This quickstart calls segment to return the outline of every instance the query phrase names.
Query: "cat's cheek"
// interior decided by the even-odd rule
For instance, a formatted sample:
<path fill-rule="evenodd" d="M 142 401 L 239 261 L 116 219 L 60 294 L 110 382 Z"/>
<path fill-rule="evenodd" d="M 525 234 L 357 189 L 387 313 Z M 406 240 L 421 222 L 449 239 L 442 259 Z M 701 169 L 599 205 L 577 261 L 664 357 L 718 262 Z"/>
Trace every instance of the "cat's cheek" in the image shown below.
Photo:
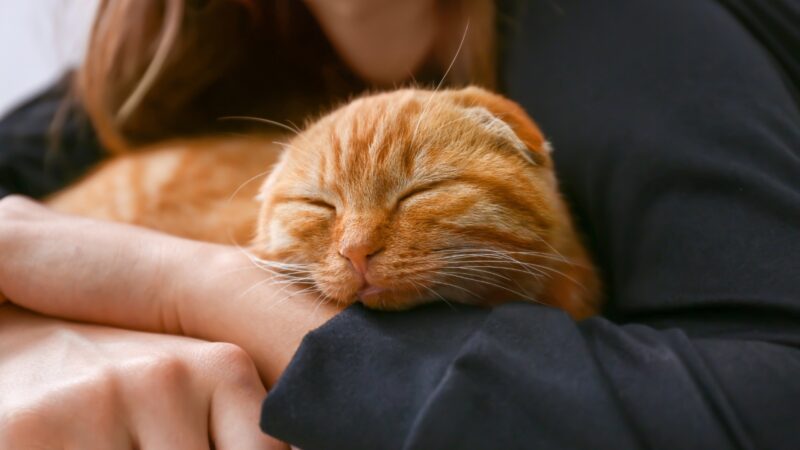
<path fill-rule="evenodd" d="M 293 252 L 295 257 L 311 262 L 321 254 L 320 249 L 328 239 L 331 218 L 328 212 L 315 207 L 301 206 L 290 203 L 275 205 L 270 215 L 270 219 L 263 225 L 260 235 L 264 237 L 262 241 L 268 251 L 274 254 Z"/>
<path fill-rule="evenodd" d="M 279 254 L 291 249 L 296 246 L 296 241 L 292 235 L 284 228 L 280 221 L 276 221 L 269 222 L 268 229 L 266 246 L 267 248 L 267 252 L 274 254 Z"/>
<path fill-rule="evenodd" d="M 362 285 L 362 280 L 352 272 L 348 263 L 343 262 L 338 255 L 328 255 L 325 259 L 322 267 L 320 271 L 314 275 L 317 286 L 326 297 L 333 299 L 341 304 L 349 304 L 355 301 L 357 292 Z"/>

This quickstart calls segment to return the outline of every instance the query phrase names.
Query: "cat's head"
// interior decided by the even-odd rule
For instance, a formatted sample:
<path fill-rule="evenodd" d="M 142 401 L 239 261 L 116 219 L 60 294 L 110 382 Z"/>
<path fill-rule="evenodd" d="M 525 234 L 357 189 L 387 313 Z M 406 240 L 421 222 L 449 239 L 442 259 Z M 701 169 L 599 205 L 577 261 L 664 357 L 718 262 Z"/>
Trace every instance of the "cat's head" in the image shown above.
<path fill-rule="evenodd" d="M 552 296 L 582 296 L 581 280 L 561 279 L 579 277 L 565 261 L 579 259 L 578 264 L 588 265 L 558 191 L 547 144 L 537 127 L 518 105 L 500 96 L 475 87 L 437 92 L 409 89 L 360 98 L 323 117 L 294 138 L 262 188 L 263 204 L 253 250 L 262 258 L 292 263 L 286 267 L 315 286 L 324 297 L 346 304 L 359 300 L 367 306 L 384 309 L 402 309 L 427 301 L 452 301 L 483 304 L 513 298 L 553 303 Z"/>

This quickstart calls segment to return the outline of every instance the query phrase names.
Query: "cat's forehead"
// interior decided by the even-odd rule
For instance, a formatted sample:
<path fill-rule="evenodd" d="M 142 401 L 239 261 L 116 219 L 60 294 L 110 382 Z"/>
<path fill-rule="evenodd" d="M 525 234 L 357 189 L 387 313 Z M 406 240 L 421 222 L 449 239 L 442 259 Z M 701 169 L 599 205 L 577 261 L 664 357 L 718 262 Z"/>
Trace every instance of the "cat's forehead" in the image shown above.
<path fill-rule="evenodd" d="M 446 93 L 408 89 L 358 99 L 323 118 L 295 139 L 295 148 L 290 156 L 304 178 L 307 189 L 326 189 L 350 196 L 359 195 L 375 198 L 397 192 L 410 184 L 434 182 L 458 176 L 459 172 L 501 152 L 496 151 L 500 146 L 513 147 L 522 154 L 528 153 L 524 145 L 507 124 L 479 105 L 457 103 Z"/>
<path fill-rule="evenodd" d="M 426 152 L 432 146 L 457 146 L 483 139 L 487 142 L 499 138 L 522 148 L 525 147 L 508 124 L 479 104 L 466 104 L 455 101 L 450 93 L 411 89 L 406 89 L 357 99 L 323 119 L 317 132 L 331 146 L 342 151 L 356 153 L 371 152 L 392 147 L 405 153 Z"/>

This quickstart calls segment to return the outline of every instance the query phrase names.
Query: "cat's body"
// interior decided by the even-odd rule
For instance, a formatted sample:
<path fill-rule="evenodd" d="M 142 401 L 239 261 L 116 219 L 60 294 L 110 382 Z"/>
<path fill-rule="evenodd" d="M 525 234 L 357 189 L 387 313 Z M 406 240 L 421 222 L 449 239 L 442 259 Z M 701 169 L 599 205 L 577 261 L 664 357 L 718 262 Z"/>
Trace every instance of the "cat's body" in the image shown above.
<path fill-rule="evenodd" d="M 403 90 L 359 99 L 325 116 L 291 139 L 278 161 L 279 150 L 269 137 L 224 138 L 172 144 L 120 157 L 49 201 L 55 209 L 96 217 L 139 224 L 183 236 L 223 243 L 250 241 L 249 250 L 268 268 L 278 269 L 288 278 L 306 284 L 327 299 L 343 303 L 357 301 L 380 309 L 403 309 L 419 303 L 444 300 L 489 305 L 509 299 L 526 299 L 561 307 L 578 319 L 596 313 L 601 299 L 598 278 L 576 232 L 558 191 L 547 144 L 536 126 L 516 104 L 479 88 L 450 91 Z M 254 179 L 279 161 L 265 181 Z"/>
<path fill-rule="evenodd" d="M 51 197 L 46 203 L 55 210 L 101 219 L 135 224 L 188 238 L 224 244 L 245 244 L 254 237 L 259 205 L 255 197 L 263 180 L 280 155 L 281 147 L 273 141 L 284 136 L 258 136 L 210 138 L 168 142 L 115 157 L 101 165 L 80 181 Z"/>

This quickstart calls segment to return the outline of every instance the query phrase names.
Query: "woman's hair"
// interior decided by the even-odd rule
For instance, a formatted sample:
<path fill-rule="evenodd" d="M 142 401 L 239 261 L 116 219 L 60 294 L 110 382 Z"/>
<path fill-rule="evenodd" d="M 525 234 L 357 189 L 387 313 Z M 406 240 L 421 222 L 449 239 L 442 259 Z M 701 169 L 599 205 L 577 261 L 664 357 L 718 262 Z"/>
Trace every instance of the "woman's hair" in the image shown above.
<path fill-rule="evenodd" d="M 367 87 L 342 62 L 303 3 L 296 0 L 100 0 L 86 59 L 77 76 L 78 94 L 103 144 L 111 151 L 122 151 L 130 147 L 172 137 L 218 132 L 221 128 L 220 117 L 230 115 L 252 115 L 277 120 L 298 120 Z M 494 82 L 493 3 L 489 0 L 439 0 L 444 31 L 432 56 L 442 59 L 442 52 L 453 52 L 463 34 L 465 18 L 469 18 L 470 28 L 464 47 L 448 77 L 448 83 L 463 84 L 470 82 L 491 87 Z"/>

